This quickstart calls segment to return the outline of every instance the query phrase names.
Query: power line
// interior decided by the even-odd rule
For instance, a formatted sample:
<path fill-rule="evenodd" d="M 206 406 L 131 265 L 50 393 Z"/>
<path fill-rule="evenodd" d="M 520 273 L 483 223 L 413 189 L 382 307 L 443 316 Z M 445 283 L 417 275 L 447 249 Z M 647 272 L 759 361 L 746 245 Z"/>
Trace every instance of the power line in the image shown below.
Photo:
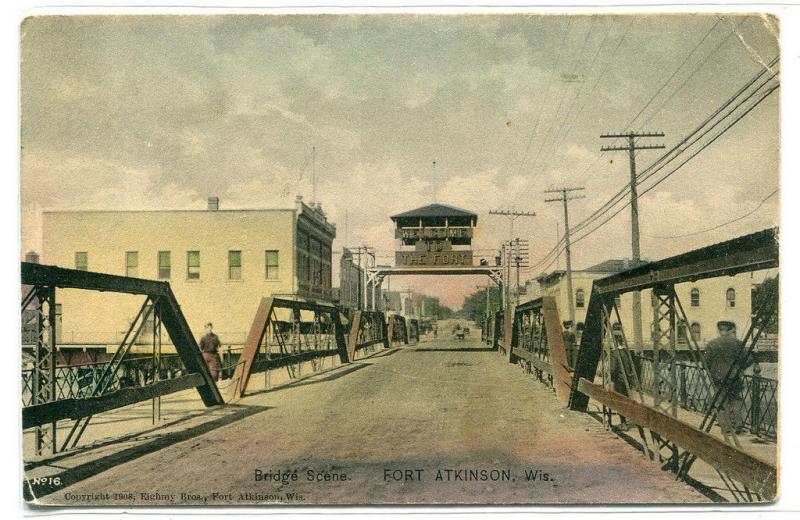
<path fill-rule="evenodd" d="M 779 189 L 776 189 L 769 194 L 758 203 L 758 205 L 748 212 L 740 216 L 715 226 L 698 231 L 679 235 L 660 236 L 660 235 L 644 235 L 650 238 L 663 239 L 670 239 L 683 238 L 697 235 L 716 230 L 744 219 L 757 212 L 767 201 L 778 193 Z"/>
<path fill-rule="evenodd" d="M 765 83 L 758 86 L 755 91 L 742 100 L 718 121 L 689 144 L 685 144 L 691 139 L 730 105 L 735 102 L 737 98 L 757 81 L 767 71 L 762 69 L 722 105 L 689 133 L 683 139 L 641 172 L 639 176 L 640 182 L 661 169 L 695 143 L 721 122 L 757 92 Z M 629 188 L 623 187 L 603 205 L 591 215 L 575 226 L 576 230 L 584 227 L 601 216 L 624 198 Z M 771 80 L 778 72 L 774 72 L 767 80 Z M 777 55 L 771 62 L 777 62 Z"/>
<path fill-rule="evenodd" d="M 633 123 L 650 105 L 655 99 L 666 87 L 684 66 L 706 40 L 713 31 L 720 23 L 720 19 L 718 17 L 714 24 L 709 29 L 698 43 L 694 47 L 690 53 L 686 56 L 680 64 L 669 77 L 651 97 L 648 101 L 639 111 L 630 122 L 626 125 L 626 129 L 629 129 Z"/>
<path fill-rule="evenodd" d="M 581 84 L 568 106 L 566 114 L 561 118 L 561 122 L 555 133 L 553 134 L 554 138 L 553 142 L 551 146 L 551 150 L 557 150 L 565 137 L 562 133 L 571 117 L 577 101 L 580 97 L 586 85 L 585 79 Z M 607 39 L 611 29 L 613 21 L 608 24 L 608 27 L 589 64 L 586 68 L 587 74 L 593 69 L 601 50 Z M 553 158 L 554 153 L 550 153 L 547 157 L 546 161 L 541 170 L 548 170 Z M 578 115 L 576 113 L 576 120 Z"/>
<path fill-rule="evenodd" d="M 670 162 L 678 157 L 721 122 L 728 118 L 738 108 L 742 106 L 750 99 L 757 95 L 761 88 L 769 81 L 777 75 L 779 71 L 774 71 L 770 77 L 742 100 L 730 111 L 693 141 L 679 151 L 678 148 L 687 142 L 760 78 L 768 69 L 762 69 L 709 117 L 685 137 L 681 142 L 658 159 L 641 173 L 641 179 L 637 182 L 642 182 L 664 168 Z M 654 184 L 643 191 L 642 196 L 653 189 L 717 139 L 752 110 L 781 85 L 779 83 L 771 88 L 709 141 L 704 144 L 688 158 Z M 628 191 L 626 186 L 591 215 L 582 221 L 576 228 L 584 229 L 609 211 L 621 200 L 618 196 L 623 195 Z M 538 262 L 530 267 L 529 271 L 546 263 L 545 270 L 556 261 L 557 255 L 550 262 L 546 261 L 554 254 L 559 254 L 564 248 L 562 239 Z M 599 224 L 576 239 L 572 243 L 576 243 L 600 228 L 627 207 L 628 203 L 624 205 Z M 780 56 L 776 56 L 769 66 L 776 64 Z M 674 153 L 673 157 L 664 162 L 667 157 Z M 663 162 L 662 166 L 654 167 Z"/>
<path fill-rule="evenodd" d="M 706 56 L 689 74 L 685 79 L 659 106 L 642 124 L 638 130 L 644 128 L 667 103 L 672 100 L 677 93 L 681 91 L 688 82 L 719 50 L 735 33 L 746 21 L 745 19 L 737 25 L 735 30 L 730 33 L 717 44 Z M 598 155 L 596 159 L 588 165 L 578 180 L 583 182 L 587 173 L 598 164 L 602 156 Z M 628 123 L 628 127 L 637 119 L 635 118 Z"/>
<path fill-rule="evenodd" d="M 614 61 L 614 57 L 625 40 L 635 19 L 631 16 L 631 20 L 626 27 L 622 37 L 618 40 L 617 44 L 602 71 L 597 77 L 594 84 L 585 98 L 583 103 L 568 127 L 562 139 L 562 143 L 575 127 L 574 126 L 578 119 L 578 115 L 582 112 L 585 107 L 590 95 L 595 91 L 599 83 L 606 73 Z M 582 183 L 585 178 L 586 173 L 598 163 L 603 156 L 598 153 L 596 159 L 590 163 L 580 175 L 578 180 Z"/>
<path fill-rule="evenodd" d="M 628 146 L 605 146 L 600 149 L 604 151 L 627 151 L 629 155 L 630 171 L 630 191 L 632 260 L 637 264 L 640 259 L 640 245 L 637 182 L 636 164 L 635 159 L 637 150 L 652 149 L 662 149 L 666 147 L 662 144 L 656 145 L 636 145 L 635 138 L 664 137 L 664 132 L 652 133 L 636 133 L 632 131 L 627 134 L 602 134 L 600 138 L 613 138 L 626 137 Z M 637 291 L 632 294 L 632 301 L 634 344 L 638 349 L 642 349 L 643 335 L 641 313 L 641 294 Z"/>
<path fill-rule="evenodd" d="M 537 153 L 531 165 L 531 169 L 534 170 L 539 161 L 542 152 L 552 133 L 553 126 L 558 119 L 558 115 L 563 104 L 564 96 L 566 89 L 562 89 L 557 108 L 553 115 L 553 118 L 549 126 L 544 139 L 541 143 L 537 151 Z M 592 23 L 587 31 L 584 41 L 579 54 L 576 58 L 571 75 L 573 75 L 577 69 L 577 65 L 585 50 L 586 44 L 596 22 L 597 18 L 596 15 L 592 17 Z"/>
<path fill-rule="evenodd" d="M 537 118 L 532 132 L 530 136 L 524 153 L 520 162 L 517 174 L 519 176 L 521 173 L 525 162 L 538 129 L 543 111 L 539 111 L 537 114 Z M 569 17 L 566 28 L 565 28 L 559 48 L 553 63 L 553 70 L 555 75 L 558 68 L 565 45 L 566 38 L 571 26 L 572 18 Z M 544 99 L 549 99 L 550 92 L 552 87 L 553 81 L 548 82 L 547 92 Z"/>
<path fill-rule="evenodd" d="M 489 215 L 501 215 L 507 217 L 510 222 L 509 242 L 513 237 L 513 227 L 515 219 L 522 217 L 535 217 L 537 213 L 530 211 L 507 210 L 501 209 L 499 210 L 490 210 Z M 511 275 L 510 266 L 510 262 L 506 262 L 506 266 L 504 270 L 504 282 L 502 286 L 503 292 L 503 299 L 505 306 L 510 306 L 510 293 L 508 289 Z M 505 250 L 505 244 L 504 246 L 503 253 Z"/>
<path fill-rule="evenodd" d="M 710 140 L 702 145 L 700 149 L 694 152 L 684 161 L 653 184 L 641 192 L 640 196 L 644 195 L 653 189 L 701 152 L 716 140 L 757 106 L 781 85 L 776 85 L 771 88 L 760 98 L 743 113 L 738 116 L 728 125 Z M 573 244 L 581 240 L 595 231 L 604 225 L 626 208 L 628 204 L 626 203 L 592 230 L 586 233 L 582 236 L 574 240 Z"/>
<path fill-rule="evenodd" d="M 663 107 L 674 98 L 675 95 L 683 89 L 683 88 L 694 76 L 709 60 L 713 56 L 721 49 L 723 45 L 731 39 L 738 31 L 747 19 L 745 19 L 733 28 L 734 29 L 718 43 L 708 54 L 702 61 L 700 61 L 684 80 L 661 104 L 646 120 L 642 122 L 642 127 L 648 124 Z"/>

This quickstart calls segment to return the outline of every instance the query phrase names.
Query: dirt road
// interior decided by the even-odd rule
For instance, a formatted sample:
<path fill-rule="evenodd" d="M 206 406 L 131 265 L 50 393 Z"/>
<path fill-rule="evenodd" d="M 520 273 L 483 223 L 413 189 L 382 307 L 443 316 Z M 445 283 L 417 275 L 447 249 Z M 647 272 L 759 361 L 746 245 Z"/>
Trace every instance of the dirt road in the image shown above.
<path fill-rule="evenodd" d="M 476 342 L 456 342 L 448 338 L 384 352 L 287 387 L 251 394 L 239 403 L 240 416 L 200 430 L 83 479 L 42 498 L 42 502 L 153 505 L 159 504 L 294 503 L 599 503 L 708 502 L 707 498 L 662 470 L 586 414 L 564 411 L 551 391 Z"/>

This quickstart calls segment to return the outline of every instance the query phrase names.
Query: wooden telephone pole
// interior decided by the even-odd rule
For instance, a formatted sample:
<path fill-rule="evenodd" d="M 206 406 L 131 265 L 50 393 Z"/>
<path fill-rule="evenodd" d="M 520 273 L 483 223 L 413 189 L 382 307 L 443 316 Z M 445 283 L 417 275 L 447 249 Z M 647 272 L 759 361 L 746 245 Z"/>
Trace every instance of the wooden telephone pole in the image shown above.
<path fill-rule="evenodd" d="M 501 210 L 490 210 L 489 215 L 502 215 L 507 217 L 510 222 L 509 244 L 513 239 L 514 221 L 520 217 L 532 217 L 536 216 L 536 212 L 529 211 Z M 508 308 L 510 305 L 510 291 L 507 289 L 510 284 L 511 273 L 510 268 L 510 253 L 508 254 L 509 261 L 507 261 L 506 266 L 507 275 L 505 277 L 505 282 L 502 287 L 503 291 L 503 295 L 502 296 L 504 308 Z M 506 255 L 501 252 L 501 257 L 505 259 Z"/>
<path fill-rule="evenodd" d="M 631 228 L 632 260 L 636 265 L 641 260 L 638 209 L 637 177 L 635 157 L 638 150 L 662 149 L 666 147 L 662 144 L 652 145 L 640 145 L 636 143 L 636 138 L 662 137 L 666 135 L 662 132 L 656 132 L 636 133 L 632 131 L 627 133 L 612 133 L 602 134 L 600 138 L 624 138 L 628 140 L 626 146 L 602 146 L 600 151 L 628 151 L 629 155 L 630 169 L 631 215 Z M 633 309 L 634 338 L 635 348 L 641 350 L 643 347 L 643 339 L 641 313 L 641 296 L 639 291 L 633 291 Z"/>
<path fill-rule="evenodd" d="M 571 256 L 570 233 L 568 211 L 568 201 L 586 197 L 582 195 L 569 194 L 572 192 L 584 190 L 584 187 L 564 187 L 554 189 L 545 190 L 545 193 L 560 193 L 559 197 L 546 198 L 544 202 L 563 202 L 565 238 L 566 269 L 569 315 L 569 319 L 572 324 L 570 328 L 575 327 L 575 313 L 571 261 Z"/>

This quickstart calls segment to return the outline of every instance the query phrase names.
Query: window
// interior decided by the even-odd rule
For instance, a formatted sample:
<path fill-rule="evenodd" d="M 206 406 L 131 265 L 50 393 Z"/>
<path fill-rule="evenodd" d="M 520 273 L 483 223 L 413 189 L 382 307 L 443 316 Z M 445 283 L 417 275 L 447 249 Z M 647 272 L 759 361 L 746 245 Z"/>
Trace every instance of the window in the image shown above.
<path fill-rule="evenodd" d="M 690 293 L 690 299 L 692 308 L 693 307 L 699 307 L 700 305 L 700 292 L 698 288 L 693 288 Z"/>
<path fill-rule="evenodd" d="M 229 251 L 228 257 L 229 269 L 229 279 L 233 280 L 237 280 L 241 279 L 242 275 L 241 267 L 242 265 L 242 258 L 241 251 Z"/>
<path fill-rule="evenodd" d="M 130 251 L 126 252 L 125 259 L 125 276 L 130 277 L 138 277 L 138 252 Z"/>
<path fill-rule="evenodd" d="M 200 251 L 187 251 L 187 279 L 200 279 Z"/>
<path fill-rule="evenodd" d="M 75 269 L 77 270 L 88 271 L 88 252 L 75 252 Z"/>
<path fill-rule="evenodd" d="M 312 290 L 318 286 L 320 282 L 320 266 L 319 249 L 320 245 L 318 240 L 311 238 L 309 240 L 310 268 L 309 279 Z"/>
<path fill-rule="evenodd" d="M 728 288 L 726 292 L 726 306 L 730 308 L 732 308 L 736 306 L 736 298 L 735 289 L 731 288 Z"/>
<path fill-rule="evenodd" d="M 699 342 L 701 338 L 701 325 L 697 322 L 693 322 L 690 327 L 690 330 L 692 338 L 695 342 Z"/>
<path fill-rule="evenodd" d="M 171 251 L 160 251 L 158 254 L 158 279 L 167 279 L 171 278 Z"/>
<path fill-rule="evenodd" d="M 309 237 L 305 232 L 298 230 L 297 239 L 297 274 L 299 281 L 301 291 L 307 291 L 309 287 L 310 273 Z"/>
<path fill-rule="evenodd" d="M 681 321 L 678 325 L 677 332 L 677 340 L 679 344 L 684 344 L 688 343 L 687 334 L 687 325 L 685 321 Z"/>
<path fill-rule="evenodd" d="M 578 289 L 575 294 L 575 306 L 578 308 L 583 308 L 585 305 L 585 293 L 583 289 Z"/>
<path fill-rule="evenodd" d="M 266 250 L 265 253 L 265 275 L 266 279 L 270 280 L 279 279 L 279 255 L 278 251 L 274 250 Z"/>

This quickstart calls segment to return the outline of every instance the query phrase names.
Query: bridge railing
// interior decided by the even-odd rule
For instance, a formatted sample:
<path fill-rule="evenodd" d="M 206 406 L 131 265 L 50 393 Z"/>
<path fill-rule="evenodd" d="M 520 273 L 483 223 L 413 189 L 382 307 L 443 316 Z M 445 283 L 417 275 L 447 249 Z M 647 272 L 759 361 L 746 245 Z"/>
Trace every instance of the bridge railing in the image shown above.
<path fill-rule="evenodd" d="M 350 321 L 344 323 L 338 307 L 327 303 L 279 298 L 263 298 L 256 312 L 244 346 L 238 351 L 230 352 L 223 368 L 223 377 L 232 372 L 229 395 L 232 400 L 243 396 L 253 373 L 285 368 L 291 380 L 302 376 L 303 366 L 308 366 L 313 373 L 324 368 L 326 357 L 338 358 L 341 363 L 349 363 L 378 347 L 387 349 L 393 340 L 408 343 L 408 332 L 404 316 L 393 315 L 388 318 L 382 311 L 355 310 Z"/>
<path fill-rule="evenodd" d="M 347 349 L 349 361 L 354 361 L 361 355 L 372 352 L 379 345 L 383 348 L 389 348 L 391 340 L 390 339 L 394 331 L 394 326 L 391 320 L 387 324 L 387 319 L 384 313 L 380 311 L 368 311 L 356 310 L 348 334 L 348 345 Z"/>
<path fill-rule="evenodd" d="M 684 371 L 681 380 L 677 344 L 679 324 L 688 322 L 674 286 L 681 283 L 778 267 L 777 229 L 769 229 L 651 263 L 594 281 L 571 383 L 569 406 L 574 410 L 586 411 L 590 398 L 602 405 L 604 421 L 610 425 L 613 411 L 637 425 L 644 454 L 685 479 L 696 459 L 700 458 L 715 468 L 728 489 L 738 502 L 775 497 L 777 471 L 775 465 L 741 449 L 732 424 L 720 429 L 721 438 L 711 432 L 719 414 L 729 415 L 739 396 L 735 396 L 735 381 L 748 382 L 743 370 L 755 360 L 754 351 L 764 330 L 776 319 L 775 295 L 769 295 L 757 310 L 742 342 L 743 348 L 719 385 L 710 385 L 704 355 L 693 337 L 689 337 L 687 354 L 694 368 L 693 372 Z M 619 294 L 645 290 L 653 290 L 654 316 L 652 359 L 639 358 L 628 345 L 617 301 Z M 761 379 L 750 378 L 749 390 L 751 428 L 771 432 L 771 425 L 765 425 L 777 406 L 774 390 Z M 690 414 L 678 414 L 679 410 L 693 408 L 701 412 L 702 418 L 696 427 L 686 422 Z M 689 391 L 689 380 L 693 380 L 695 390 Z"/>
<path fill-rule="evenodd" d="M 396 344 L 407 345 L 409 342 L 409 332 L 406 319 L 404 316 L 397 314 L 390 314 L 386 316 L 387 324 L 387 335 L 390 346 Z"/>
<path fill-rule="evenodd" d="M 21 302 L 22 313 L 33 310 L 36 339 L 33 348 L 33 367 L 23 372 L 23 429 L 35 428 L 35 454 L 54 453 L 76 446 L 94 415 L 100 413 L 190 388 L 196 388 L 206 406 L 222 404 L 223 400 L 168 283 L 22 262 L 21 267 L 22 288 L 28 289 Z M 145 296 L 145 300 L 110 360 L 90 367 L 58 367 L 56 304 L 57 290 L 74 289 Z M 153 368 L 148 374 L 135 370 L 136 361 L 130 360 L 129 354 L 146 329 L 152 336 L 153 355 L 149 361 Z M 163 379 L 161 348 L 162 326 L 175 348 L 182 367 L 182 373 Z M 73 422 L 63 442 L 59 442 L 57 423 L 64 420 Z"/>
<path fill-rule="evenodd" d="M 492 335 L 490 339 L 492 348 L 502 353 L 505 353 L 504 344 L 505 339 L 504 336 L 504 326 L 505 314 L 503 310 L 499 310 L 494 313 L 492 320 Z"/>
<path fill-rule="evenodd" d="M 746 374 L 742 376 L 743 388 L 741 413 L 744 419 L 743 426 L 752 434 L 774 440 L 777 435 L 777 380 L 760 376 L 760 367 L 756 364 L 752 375 Z M 688 361 L 675 362 L 677 403 L 684 410 L 703 413 L 712 405 L 715 395 L 715 388 L 707 372 L 704 367 Z M 638 369 L 642 391 L 652 397 L 656 395 L 656 382 L 668 379 L 671 375 L 672 367 L 663 364 L 659 365 L 660 377 L 656 378 L 654 372 L 656 364 L 651 356 L 636 352 L 630 352 Z"/>
<path fill-rule="evenodd" d="M 106 391 L 111 392 L 126 388 L 143 387 L 156 382 L 180 377 L 186 374 L 186 370 L 178 354 L 161 355 L 159 360 L 154 360 L 149 356 L 143 356 L 122 360 Z M 57 366 L 55 370 L 56 388 L 56 400 L 67 399 L 80 399 L 89 397 L 100 382 L 107 368 L 107 362 L 91 362 L 85 363 Z M 22 390 L 21 397 L 23 407 L 33 405 L 34 368 L 22 369 Z"/>
<path fill-rule="evenodd" d="M 234 358 L 235 352 L 231 352 L 231 358 L 223 369 L 223 373 L 233 370 L 229 388 L 229 399 L 234 400 L 243 396 L 253 373 L 264 372 L 277 369 L 285 369 L 290 379 L 301 378 L 304 364 L 310 364 L 312 372 L 321 369 L 323 360 L 328 357 L 337 356 L 342 363 L 348 363 L 352 358 L 345 337 L 346 332 L 337 307 L 331 304 L 270 297 L 261 300 L 254 316 L 250 331 L 238 357 Z M 357 311 L 352 327 L 358 331 L 360 316 Z"/>
<path fill-rule="evenodd" d="M 545 296 L 516 306 L 513 310 L 512 319 L 508 321 L 503 317 L 505 333 L 502 347 L 511 363 L 519 363 L 528 372 L 534 374 L 537 379 L 554 389 L 559 399 L 566 405 L 569 401 L 572 375 L 566 339 L 562 327 L 556 303 L 553 297 Z"/>

